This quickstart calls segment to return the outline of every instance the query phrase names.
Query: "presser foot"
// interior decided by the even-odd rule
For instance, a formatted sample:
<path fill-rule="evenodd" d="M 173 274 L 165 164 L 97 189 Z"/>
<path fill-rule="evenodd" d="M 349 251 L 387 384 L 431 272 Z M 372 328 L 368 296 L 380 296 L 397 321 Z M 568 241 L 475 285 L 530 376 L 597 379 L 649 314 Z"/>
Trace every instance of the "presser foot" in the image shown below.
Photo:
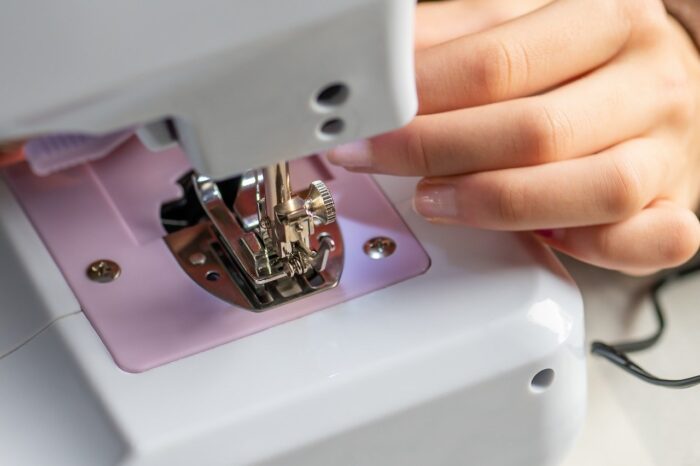
<path fill-rule="evenodd" d="M 272 176 L 287 173 L 286 167 L 276 166 L 241 178 L 235 198 L 230 209 L 216 183 L 207 177 L 192 175 L 191 184 L 203 211 L 202 217 L 198 223 L 171 233 L 165 237 L 166 243 L 185 272 L 199 285 L 217 297 L 232 304 L 252 311 L 259 312 L 335 287 L 338 283 L 343 269 L 343 243 L 341 233 L 335 221 L 335 208 L 332 196 L 323 182 L 315 181 L 304 191 L 292 195 L 287 176 Z M 270 182 L 273 177 L 281 186 Z"/>

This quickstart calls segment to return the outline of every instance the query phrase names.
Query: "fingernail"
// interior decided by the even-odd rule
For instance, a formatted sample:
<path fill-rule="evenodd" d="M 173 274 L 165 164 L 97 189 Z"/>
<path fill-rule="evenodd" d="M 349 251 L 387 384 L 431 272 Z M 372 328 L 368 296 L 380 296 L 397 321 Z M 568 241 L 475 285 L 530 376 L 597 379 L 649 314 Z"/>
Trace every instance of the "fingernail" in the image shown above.
<path fill-rule="evenodd" d="M 414 210 L 419 214 L 431 220 L 449 219 L 457 217 L 456 191 L 454 185 L 439 183 L 423 182 L 419 184 L 413 203 Z"/>
<path fill-rule="evenodd" d="M 543 229 L 534 231 L 535 234 L 540 237 L 547 240 L 560 241 L 563 239 L 564 233 L 564 229 Z"/>
<path fill-rule="evenodd" d="M 334 164 L 349 168 L 367 168 L 371 167 L 371 147 L 369 142 L 364 140 L 338 146 L 328 151 L 327 156 L 329 161 Z"/>

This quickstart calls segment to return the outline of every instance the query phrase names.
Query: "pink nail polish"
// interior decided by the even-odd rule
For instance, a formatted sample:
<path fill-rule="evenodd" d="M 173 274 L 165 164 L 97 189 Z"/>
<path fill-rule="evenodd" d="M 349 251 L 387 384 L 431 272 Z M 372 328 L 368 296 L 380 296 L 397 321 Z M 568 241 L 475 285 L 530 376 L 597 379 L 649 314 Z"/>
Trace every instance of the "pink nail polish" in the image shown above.
<path fill-rule="evenodd" d="M 456 200 L 456 191 L 453 185 L 445 184 L 421 183 L 415 196 L 413 206 L 415 211 L 421 215 L 431 220 L 444 219 L 448 219 L 457 217 L 458 212 Z"/>
<path fill-rule="evenodd" d="M 372 159 L 371 146 L 368 141 L 364 140 L 338 146 L 328 151 L 327 156 L 329 161 L 334 164 L 349 168 L 360 169 L 370 168 L 372 164 Z"/>

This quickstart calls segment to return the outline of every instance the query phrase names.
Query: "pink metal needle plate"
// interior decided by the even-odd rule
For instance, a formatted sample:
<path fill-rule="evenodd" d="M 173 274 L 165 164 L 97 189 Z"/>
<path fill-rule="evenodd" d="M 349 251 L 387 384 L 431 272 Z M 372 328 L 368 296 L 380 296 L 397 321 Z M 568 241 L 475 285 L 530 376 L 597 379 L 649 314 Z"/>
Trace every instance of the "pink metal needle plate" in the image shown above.
<path fill-rule="evenodd" d="M 128 372 L 141 372 L 252 334 L 413 277 L 426 271 L 430 262 L 426 253 L 370 176 L 352 174 L 328 164 L 318 156 L 292 162 L 293 185 L 302 187 L 315 177 L 324 179 L 336 198 L 339 223 L 345 243 L 345 268 L 339 285 L 334 289 L 261 313 L 255 313 L 235 307 L 214 297 L 191 280 L 180 267 L 163 240 L 165 233 L 159 218 L 161 205 L 182 195 L 177 180 L 192 168 L 179 148 L 153 154 L 145 149 L 135 137 L 106 158 L 45 177 L 35 176 L 26 165 L 12 167 L 3 172 L 6 179 L 70 285 L 87 316 L 119 366 Z M 96 259 L 110 259 L 121 265 L 122 275 L 116 280 L 107 284 L 89 281 L 86 268 Z M 366 240 L 379 236 L 391 237 L 397 244 L 396 253 L 381 260 L 373 260 L 362 252 Z"/>

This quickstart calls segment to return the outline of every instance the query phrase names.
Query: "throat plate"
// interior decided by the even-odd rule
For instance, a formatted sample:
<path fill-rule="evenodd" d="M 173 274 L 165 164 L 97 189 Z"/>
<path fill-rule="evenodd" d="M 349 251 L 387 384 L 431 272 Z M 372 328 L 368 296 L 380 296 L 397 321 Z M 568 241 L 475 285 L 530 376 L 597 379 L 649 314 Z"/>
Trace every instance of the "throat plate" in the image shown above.
<path fill-rule="evenodd" d="M 218 297 L 197 284 L 180 266 L 163 239 L 166 235 L 159 213 L 162 205 L 184 195 L 176 181 L 192 169 L 184 154 L 177 148 L 151 154 L 134 137 L 106 158 L 46 177 L 34 176 L 26 165 L 13 166 L 3 173 L 9 185 L 59 267 L 90 321 L 119 366 L 128 372 L 142 372 L 342 303 L 423 273 L 431 264 L 427 254 L 370 176 L 350 173 L 329 165 L 320 156 L 291 161 L 292 187 L 297 190 L 316 180 L 323 180 L 336 198 L 337 224 L 342 233 L 344 248 L 343 275 L 338 285 L 332 289 L 275 307 L 263 313 L 252 312 Z M 122 274 L 115 280 L 106 284 L 93 281 L 85 274 L 88 266 L 98 259 L 110 259 L 120 266 Z M 367 241 L 379 237 L 391 238 L 396 244 L 395 252 L 382 260 L 371 259 L 362 249 Z"/>

